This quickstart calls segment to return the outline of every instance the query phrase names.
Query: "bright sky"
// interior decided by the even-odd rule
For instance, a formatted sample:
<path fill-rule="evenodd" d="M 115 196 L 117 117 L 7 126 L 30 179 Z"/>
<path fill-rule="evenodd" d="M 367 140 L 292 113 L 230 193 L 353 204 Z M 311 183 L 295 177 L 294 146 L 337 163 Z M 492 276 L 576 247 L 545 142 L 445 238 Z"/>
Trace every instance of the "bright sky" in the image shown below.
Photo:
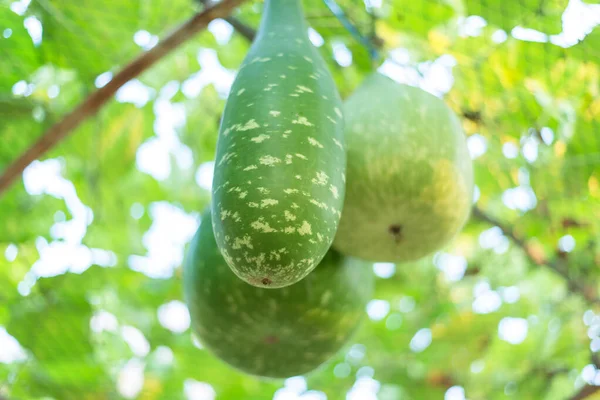
<path fill-rule="evenodd" d="M 26 297 L 38 279 L 65 273 L 82 273 L 92 265 L 110 268 L 120 262 L 111 250 L 89 248 L 82 243 L 89 225 L 93 223 L 94 212 L 81 202 L 73 184 L 61 175 L 68 166 L 60 158 L 33 162 L 25 171 L 23 178 L 26 190 L 32 195 L 49 195 L 64 201 L 70 216 L 69 220 L 60 210 L 55 215 L 55 223 L 50 229 L 51 242 L 40 236 L 36 242 L 39 258 L 17 288 Z M 236 73 L 221 66 L 214 49 L 201 49 L 197 56 L 200 70 L 182 82 L 170 81 L 158 93 L 135 79 L 122 87 L 116 95 L 117 101 L 141 107 L 154 99 L 154 136 L 140 146 L 136 158 L 137 169 L 159 181 L 167 180 L 171 173 L 171 155 L 182 169 L 193 168 L 193 152 L 180 141 L 177 132 L 187 122 L 183 105 L 170 101 L 180 90 L 188 99 L 197 96 L 206 85 L 212 84 L 222 98 L 226 98 Z M 141 272 L 152 278 L 169 278 L 182 261 L 184 245 L 191 239 L 199 223 L 199 214 L 189 214 L 167 202 L 155 202 L 146 207 L 136 203 L 131 206 L 131 218 L 138 219 L 147 212 L 154 222 L 142 238 L 147 254 L 131 256 L 126 261 L 131 269 Z M 405 49 L 393 50 L 379 70 L 397 81 L 420 87 L 440 97 L 450 90 L 453 84 L 452 68 L 457 64 L 453 57 L 445 55 L 433 61 L 419 64 L 419 74 Z M 144 379 L 145 358 L 151 351 L 150 345 L 141 331 L 132 326 L 121 325 L 115 316 L 99 309 L 90 320 L 91 330 L 99 335 L 102 331 L 119 332 L 134 354 L 119 373 L 117 388 L 125 398 L 134 398 L 141 391 Z M 515 27 L 509 34 L 520 40 L 547 41 L 565 47 L 572 46 L 600 23 L 600 5 L 585 4 L 580 0 L 571 0 L 563 16 L 563 33 L 551 36 L 523 27 Z M 487 281 L 483 280 L 473 288 L 472 312 L 483 314 L 495 312 L 504 304 L 519 301 L 519 289 L 515 286 L 492 289 Z M 387 300 L 373 299 L 367 306 L 368 317 L 375 321 L 386 319 L 387 329 L 398 329 L 402 324 L 403 314 L 412 313 L 417 306 L 412 298 L 405 298 L 393 306 Z M 188 331 L 190 323 L 187 307 L 181 301 L 173 301 L 158 307 L 157 316 L 162 326 L 176 333 Z M 503 195 L 505 206 L 525 212 L 535 207 L 537 199 L 529 184 L 526 171 L 521 171 L 518 186 L 507 190 Z M 327 400 L 324 393 L 308 389 L 304 377 L 289 378 L 283 387 L 275 393 L 274 400 Z M 515 346 L 527 339 L 531 319 L 506 317 L 498 325 L 498 338 Z M 467 268 L 467 261 L 463 256 L 440 252 L 435 255 L 434 263 L 449 283 L 461 280 Z M 347 395 L 347 400 L 375 400 L 381 384 L 373 378 L 373 368 L 359 370 L 356 382 Z M 0 325 L 0 363 L 20 362 L 26 360 L 26 352 L 12 336 Z M 507 159 L 516 158 L 520 151 L 531 164 L 537 159 L 539 139 L 527 138 L 519 145 L 507 142 L 502 150 Z M 508 250 L 509 241 L 496 226 L 481 233 L 479 241 L 482 248 L 492 249 L 500 255 Z M 210 384 L 189 379 L 182 390 L 189 400 L 214 400 L 217 395 Z M 407 346 L 414 352 L 424 351 L 433 343 L 430 328 L 424 327 L 416 332 Z M 479 36 L 487 21 L 478 16 L 469 16 L 461 21 L 460 34 L 464 36 Z M 210 23 L 208 28 L 219 44 L 227 44 L 233 33 L 231 26 L 221 19 Z M 205 190 L 210 190 L 214 163 L 205 161 L 195 172 L 196 185 Z M 24 17 L 24 25 L 36 47 L 43 41 L 43 26 L 35 16 Z M 334 374 L 341 377 L 349 375 L 351 359 L 364 357 L 364 345 L 353 345 L 346 363 L 335 365 Z M 476 134 L 469 137 L 468 146 L 472 159 L 483 156 L 487 150 L 486 138 Z M 332 43 L 334 58 L 344 68 L 352 64 L 352 53 L 342 42 Z M 144 50 L 157 44 L 158 37 L 141 29 L 130 39 Z M 390 278 L 395 272 L 395 264 L 379 263 L 374 265 L 374 273 L 382 279 Z M 34 90 L 33 84 L 21 79 L 13 85 L 13 94 L 28 97 Z M 465 390 L 454 385 L 445 393 L 445 400 L 466 400 Z M 575 239 L 569 235 L 560 238 L 558 245 L 563 251 L 572 251 L 576 245 Z M 153 352 L 165 363 L 172 363 L 173 355 L 170 349 L 163 346 Z M 600 375 L 591 365 L 582 370 L 582 379 L 589 382 L 600 379 Z M 18 0 L 9 7 L 17 14 L 23 16 L 31 0 Z M 308 34 L 313 44 L 320 47 L 325 43 L 319 33 L 310 27 Z M 3 254 L 10 263 L 18 257 L 17 247 L 9 244 Z M 96 78 L 95 85 L 100 88 L 112 79 L 112 73 L 106 72 Z M 587 311 L 584 323 L 600 327 L 600 318 Z M 543 128 L 541 137 L 546 144 L 552 143 L 555 134 L 548 128 Z M 507 32 L 497 30 L 492 39 L 502 43 L 508 36 Z M 381 0 L 364 0 L 366 7 L 381 8 Z M 481 362 L 472 364 L 472 372 L 480 372 L 486 366 Z M 55 85 L 48 90 L 52 98 L 57 97 L 61 89 Z M 4 39 L 9 39 L 13 32 L 7 28 L 1 32 Z M 600 338 L 592 346 L 600 347 Z"/>

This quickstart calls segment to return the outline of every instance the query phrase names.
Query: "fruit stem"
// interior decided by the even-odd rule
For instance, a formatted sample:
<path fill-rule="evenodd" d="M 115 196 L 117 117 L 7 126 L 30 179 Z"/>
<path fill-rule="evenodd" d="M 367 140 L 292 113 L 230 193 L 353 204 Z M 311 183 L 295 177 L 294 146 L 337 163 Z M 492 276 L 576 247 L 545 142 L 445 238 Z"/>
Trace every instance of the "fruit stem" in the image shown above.
<path fill-rule="evenodd" d="M 290 34 L 292 36 L 307 36 L 307 26 L 302 9 L 301 0 L 265 0 L 259 33 L 260 35 L 271 34 L 275 31 L 278 36 Z"/>

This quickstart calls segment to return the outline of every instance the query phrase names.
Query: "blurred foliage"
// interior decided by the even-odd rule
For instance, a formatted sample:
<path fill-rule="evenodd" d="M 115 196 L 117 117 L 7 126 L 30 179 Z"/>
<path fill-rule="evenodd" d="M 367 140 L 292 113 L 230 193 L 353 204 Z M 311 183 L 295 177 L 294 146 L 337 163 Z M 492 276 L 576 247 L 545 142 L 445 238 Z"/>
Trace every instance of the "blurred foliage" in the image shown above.
<path fill-rule="evenodd" d="M 307 377 L 307 389 L 295 381 L 263 381 L 235 372 L 199 347 L 184 322 L 182 330 L 163 321 L 166 307 L 181 300 L 181 255 L 210 196 L 201 178 L 209 171 L 228 84 L 250 44 L 217 22 L 149 70 L 93 117 L 26 171 L 25 178 L 0 196 L 0 399 L 173 399 L 192 398 L 211 399 L 212 392 L 197 382 L 209 383 L 219 399 L 311 399 L 427 399 L 471 399 L 566 399 L 595 378 L 594 352 L 600 350 L 600 314 L 597 303 L 589 305 L 567 280 L 534 260 L 555 260 L 566 266 L 566 275 L 597 298 L 600 260 L 600 28 L 582 34 L 563 47 L 551 42 L 565 28 L 566 7 L 592 7 L 584 13 L 600 15 L 594 1 L 539 0 L 398 0 L 370 1 L 338 0 L 340 6 L 365 37 L 376 31 L 384 62 L 380 69 L 398 80 L 423 87 L 443 97 L 463 119 L 476 167 L 477 205 L 526 240 L 528 253 L 488 223 L 474 218 L 451 246 L 434 256 L 408 265 L 379 266 L 376 294 L 360 332 L 333 361 Z M 201 8 L 194 0 L 102 1 L 0 0 L 0 171 L 55 122 L 127 62 Z M 309 23 L 325 41 L 320 48 L 344 98 L 373 70 L 367 53 L 330 13 L 321 0 L 303 0 Z M 234 14 L 254 28 L 260 19 L 261 2 L 248 2 Z M 131 378 L 132 365 L 144 371 L 140 386 L 128 394 L 121 385 Z M 513 28 L 537 29 L 546 42 L 525 41 Z M 206 398 L 189 395 L 194 384 L 205 389 Z M 14 358 L 15 342 L 5 342 L 9 334 L 20 344 L 23 354 Z M 338 63 L 344 50 L 352 55 L 352 64 Z"/>

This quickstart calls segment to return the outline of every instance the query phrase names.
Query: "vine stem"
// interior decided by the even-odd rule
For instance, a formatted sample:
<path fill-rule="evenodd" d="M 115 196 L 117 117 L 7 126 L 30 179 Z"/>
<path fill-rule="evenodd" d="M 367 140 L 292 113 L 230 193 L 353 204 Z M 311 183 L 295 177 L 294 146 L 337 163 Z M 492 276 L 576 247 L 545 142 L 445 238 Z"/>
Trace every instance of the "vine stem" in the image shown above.
<path fill-rule="evenodd" d="M 23 172 L 28 165 L 46 153 L 71 133 L 86 120 L 97 114 L 101 107 L 107 103 L 122 86 L 148 69 L 193 36 L 207 27 L 208 23 L 215 19 L 228 17 L 232 10 L 247 0 L 223 0 L 194 15 L 162 40 L 153 48 L 142 53 L 123 68 L 104 86 L 94 91 L 81 103 L 59 121 L 42 134 L 40 138 L 5 169 L 0 177 L 0 194 L 7 190 L 11 185 Z"/>
<path fill-rule="evenodd" d="M 360 43 L 366 48 L 372 61 L 377 61 L 380 57 L 378 50 L 376 49 L 371 40 L 362 35 L 355 25 L 350 21 L 344 12 L 337 3 L 333 0 L 322 0 L 328 8 L 335 16 L 349 33 Z"/>
<path fill-rule="evenodd" d="M 548 260 L 538 255 L 528 243 L 526 239 L 517 234 L 512 228 L 498 220 L 490 216 L 475 206 L 473 209 L 473 216 L 492 225 L 496 226 L 515 244 L 523 250 L 531 262 L 536 265 L 546 267 L 563 278 L 566 282 L 570 291 L 576 292 L 583 296 L 585 300 L 592 304 L 600 304 L 600 299 L 592 294 L 587 290 L 586 286 L 579 281 L 572 278 L 569 274 L 565 265 L 556 260 Z"/>
<path fill-rule="evenodd" d="M 253 41 L 256 35 L 256 31 L 251 27 L 247 25 L 235 17 L 229 16 L 223 19 L 232 26 L 236 32 L 251 42 Z M 209 7 L 213 5 L 213 0 L 198 0 L 204 7 Z"/>

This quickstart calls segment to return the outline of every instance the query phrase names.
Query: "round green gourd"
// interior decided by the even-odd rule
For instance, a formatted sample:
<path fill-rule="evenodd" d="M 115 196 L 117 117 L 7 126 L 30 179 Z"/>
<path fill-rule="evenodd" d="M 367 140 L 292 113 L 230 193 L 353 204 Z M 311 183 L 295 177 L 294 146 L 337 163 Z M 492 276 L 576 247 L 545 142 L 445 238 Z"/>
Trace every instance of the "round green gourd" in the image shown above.
<path fill-rule="evenodd" d="M 346 160 L 343 135 L 342 105 L 337 90 L 322 58 L 309 40 L 299 0 L 266 0 L 262 21 L 256 38 L 233 84 L 224 112 L 218 138 L 215 171 L 212 190 L 213 202 L 212 210 L 216 239 L 228 264 L 238 276 L 254 286 L 277 288 L 295 283 L 307 275 L 320 261 L 331 245 L 338 225 L 343 203 Z"/>
<path fill-rule="evenodd" d="M 258 376 L 280 378 L 304 374 L 316 368 L 335 354 L 349 339 L 358 326 L 364 314 L 365 305 L 371 298 L 374 280 L 371 265 L 364 262 L 344 257 L 334 251 L 330 251 L 315 270 L 307 277 L 296 284 L 277 290 L 267 290 L 249 285 L 237 277 L 228 266 L 220 253 L 214 238 L 209 211 L 203 214 L 202 222 L 187 251 L 183 273 L 185 299 L 190 311 L 193 330 L 203 345 L 221 360 L 241 371 Z"/>
<path fill-rule="evenodd" d="M 469 216 L 473 194 L 473 167 L 460 121 L 448 106 L 440 99 L 418 88 L 399 84 L 377 72 L 366 79 L 344 104 L 346 142 L 348 150 L 348 162 L 346 196 L 342 216 L 333 247 L 342 253 L 372 261 L 387 262 L 400 262 L 418 259 L 442 248 L 459 232 Z"/>

